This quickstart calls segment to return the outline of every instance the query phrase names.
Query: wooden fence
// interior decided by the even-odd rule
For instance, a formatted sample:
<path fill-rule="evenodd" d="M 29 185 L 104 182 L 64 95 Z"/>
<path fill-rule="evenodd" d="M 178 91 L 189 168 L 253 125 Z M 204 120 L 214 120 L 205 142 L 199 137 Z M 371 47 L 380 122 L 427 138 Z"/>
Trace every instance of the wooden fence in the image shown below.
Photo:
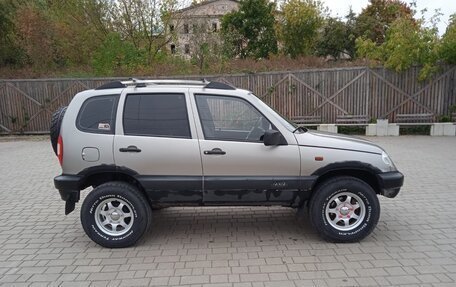
<path fill-rule="evenodd" d="M 205 78 L 223 82 L 252 91 L 257 96 L 287 117 L 308 116 L 319 116 L 327 123 L 333 123 L 338 115 L 365 115 L 371 119 L 388 119 L 393 123 L 397 114 L 421 114 L 448 115 L 456 106 L 456 66 L 442 68 L 442 72 L 430 80 L 422 82 L 418 81 L 419 68 L 414 68 L 402 73 L 397 73 L 381 68 L 358 67 L 354 68 L 317 69 L 287 72 L 209 76 Z M 28 80 L 0 80 L 0 133 L 46 133 L 49 128 L 49 123 L 52 112 L 61 106 L 67 105 L 77 92 L 96 87 L 116 79 L 112 78 L 100 79 L 50 79 Z M 199 75 L 185 78 L 201 78 Z"/>

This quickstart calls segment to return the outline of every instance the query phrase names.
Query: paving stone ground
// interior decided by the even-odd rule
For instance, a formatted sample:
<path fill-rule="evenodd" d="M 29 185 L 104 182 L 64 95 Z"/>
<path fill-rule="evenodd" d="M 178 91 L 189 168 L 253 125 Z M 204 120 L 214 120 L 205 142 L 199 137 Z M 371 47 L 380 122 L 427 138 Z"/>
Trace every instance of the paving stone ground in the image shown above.
<path fill-rule="evenodd" d="M 61 171 L 48 141 L 14 141 L 0 142 L 0 274 L 0 284 L 7 286 L 196 286 L 214 287 L 235 286 L 243 287 L 334 286 L 389 286 L 394 285 L 429 286 L 456 286 L 456 138 L 402 136 L 397 138 L 369 138 L 389 151 L 398 168 L 406 175 L 405 185 L 396 199 L 381 198 L 382 213 L 378 226 L 372 235 L 360 243 L 348 244 L 333 244 L 322 241 L 311 228 L 306 218 L 299 220 L 294 209 L 277 207 L 168 208 L 154 213 L 154 226 L 151 232 L 134 247 L 126 249 L 108 249 L 97 246 L 84 233 L 79 220 L 80 203 L 69 216 L 64 216 L 64 205 L 53 185 L 52 178 Z"/>

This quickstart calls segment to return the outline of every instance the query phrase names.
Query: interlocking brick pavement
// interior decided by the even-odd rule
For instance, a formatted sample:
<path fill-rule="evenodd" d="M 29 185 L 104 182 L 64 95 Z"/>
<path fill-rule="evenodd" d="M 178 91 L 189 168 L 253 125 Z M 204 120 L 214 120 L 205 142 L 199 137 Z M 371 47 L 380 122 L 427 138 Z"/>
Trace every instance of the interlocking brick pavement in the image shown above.
<path fill-rule="evenodd" d="M 84 233 L 79 220 L 80 203 L 72 214 L 64 216 L 64 205 L 53 185 L 52 178 L 61 171 L 48 141 L 0 141 L 0 215 L 2 219 L 0 226 L 0 284 L 7 286 L 200 286 L 208 287 L 337 286 L 377 286 L 400 285 L 423 286 L 456 286 L 456 138 L 402 136 L 397 138 L 370 138 L 388 151 L 398 167 L 406 176 L 406 183 L 396 199 L 380 198 L 382 211 L 378 226 L 372 235 L 360 243 L 346 244 L 333 244 L 322 241 L 311 228 L 307 220 L 298 218 L 294 209 L 277 207 L 255 207 L 170 208 L 154 212 L 153 230 L 134 247 L 126 249 L 105 249 L 94 244 Z"/>

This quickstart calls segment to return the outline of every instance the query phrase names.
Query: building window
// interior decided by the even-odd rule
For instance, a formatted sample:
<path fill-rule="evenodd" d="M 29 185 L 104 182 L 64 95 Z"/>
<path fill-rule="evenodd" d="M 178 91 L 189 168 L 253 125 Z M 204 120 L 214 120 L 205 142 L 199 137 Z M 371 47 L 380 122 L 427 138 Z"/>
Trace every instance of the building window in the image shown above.
<path fill-rule="evenodd" d="M 192 27 L 193 31 L 192 29 L 193 33 L 197 33 L 198 32 L 198 28 L 197 24 L 193 24 Z"/>
<path fill-rule="evenodd" d="M 189 32 L 189 25 L 188 24 L 184 24 L 183 29 L 184 27 L 184 34 L 188 34 Z"/>
<path fill-rule="evenodd" d="M 217 23 L 215 22 L 213 23 L 212 24 L 212 30 L 213 32 L 217 32 Z"/>
<path fill-rule="evenodd" d="M 185 44 L 184 48 L 185 46 L 185 54 L 189 54 L 190 52 L 190 48 L 189 44 Z"/>
<path fill-rule="evenodd" d="M 173 44 L 170 45 L 171 53 L 174 54 L 176 53 L 176 46 Z"/>
<path fill-rule="evenodd" d="M 170 32 L 174 32 L 174 25 L 170 25 L 169 28 Z"/>

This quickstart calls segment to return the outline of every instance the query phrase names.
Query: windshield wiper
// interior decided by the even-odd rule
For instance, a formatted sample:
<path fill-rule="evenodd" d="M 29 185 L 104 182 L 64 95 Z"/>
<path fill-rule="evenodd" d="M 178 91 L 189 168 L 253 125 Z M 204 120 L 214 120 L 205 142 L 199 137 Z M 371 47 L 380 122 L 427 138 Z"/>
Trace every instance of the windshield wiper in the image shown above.
<path fill-rule="evenodd" d="M 299 126 L 293 130 L 293 134 L 294 133 L 299 130 L 300 130 L 305 133 L 306 131 L 307 133 L 308 129 L 304 127 Z"/>

